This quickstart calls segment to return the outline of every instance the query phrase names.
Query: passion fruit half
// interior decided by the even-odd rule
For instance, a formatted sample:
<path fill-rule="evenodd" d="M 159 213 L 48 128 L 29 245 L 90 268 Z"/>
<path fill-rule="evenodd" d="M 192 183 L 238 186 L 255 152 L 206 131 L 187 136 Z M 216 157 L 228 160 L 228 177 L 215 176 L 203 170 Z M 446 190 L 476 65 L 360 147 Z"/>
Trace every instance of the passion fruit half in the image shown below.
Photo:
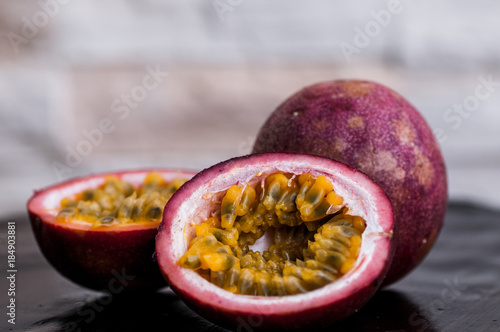
<path fill-rule="evenodd" d="M 445 163 L 438 144 L 429 125 L 415 107 L 394 90 L 374 82 L 358 80 L 337 80 L 318 83 L 304 88 L 285 100 L 270 116 L 260 130 L 253 149 L 253 153 L 280 151 L 312 154 L 330 158 L 344 163 L 365 173 L 382 187 L 390 198 L 395 211 L 397 227 L 395 236 L 397 243 L 394 260 L 385 281 L 386 285 L 398 280 L 407 274 L 420 263 L 435 243 L 444 220 L 447 200 L 447 183 Z"/>
<path fill-rule="evenodd" d="M 218 164 L 199 173 L 175 193 L 166 205 L 156 240 L 156 253 L 160 269 L 172 289 L 196 312 L 219 325 L 236 327 L 246 324 L 261 329 L 277 328 L 296 329 L 326 325 L 349 316 L 364 305 L 376 291 L 383 281 L 393 257 L 393 211 L 389 199 L 381 188 L 364 174 L 331 159 L 302 154 L 276 153 L 265 153 L 235 158 Z"/>
<path fill-rule="evenodd" d="M 82 286 L 96 290 L 103 290 L 114 294 L 134 290 L 157 289 L 166 285 L 153 258 L 156 234 L 166 202 L 183 183 L 192 177 L 195 173 L 187 171 L 156 169 L 100 174 L 74 179 L 37 191 L 28 202 L 27 207 L 34 235 L 43 254 L 55 269 L 70 280 Z"/>

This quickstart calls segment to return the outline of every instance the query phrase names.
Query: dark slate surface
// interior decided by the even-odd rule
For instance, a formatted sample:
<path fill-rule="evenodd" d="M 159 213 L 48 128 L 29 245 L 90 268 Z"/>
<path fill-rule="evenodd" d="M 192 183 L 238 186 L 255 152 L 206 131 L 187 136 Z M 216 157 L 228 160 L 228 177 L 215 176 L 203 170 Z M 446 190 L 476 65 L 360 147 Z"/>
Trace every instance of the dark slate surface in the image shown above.
<path fill-rule="evenodd" d="M 363 309 L 348 319 L 325 330 L 332 331 L 500 331 L 500 212 L 489 210 L 467 204 L 453 203 L 449 205 L 445 224 L 437 243 L 422 265 L 400 282 L 379 292 Z M 4 268 L 7 263 L 6 237 L 7 221 L 15 221 L 17 229 L 16 326 L 9 324 L 4 312 L 0 321 L 0 331 L 172 331 L 179 327 L 184 331 L 226 331 L 200 317 L 183 304 L 172 291 L 167 288 L 153 294 L 132 297 L 118 296 L 111 298 L 102 293 L 86 290 L 61 277 L 44 259 L 35 242 L 26 216 L 23 214 L 2 220 L 1 262 Z M 1 282 L 1 307 L 6 311 L 8 283 L 5 276 Z M 255 324 L 249 322 L 238 327 L 238 331 L 252 331 Z"/>

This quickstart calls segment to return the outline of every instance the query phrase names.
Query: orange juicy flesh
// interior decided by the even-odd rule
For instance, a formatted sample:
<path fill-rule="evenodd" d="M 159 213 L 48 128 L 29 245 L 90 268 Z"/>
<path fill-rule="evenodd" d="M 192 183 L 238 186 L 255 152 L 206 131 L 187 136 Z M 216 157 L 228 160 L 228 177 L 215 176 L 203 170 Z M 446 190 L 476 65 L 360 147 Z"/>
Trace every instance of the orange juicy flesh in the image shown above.
<path fill-rule="evenodd" d="M 362 217 L 349 215 L 342 197 L 336 194 L 329 179 L 323 175 L 314 177 L 310 174 L 295 175 L 276 173 L 268 176 L 263 182 L 263 187 L 244 184 L 233 185 L 225 193 L 220 204 L 220 209 L 204 222 L 194 226 L 197 236 L 190 241 L 187 252 L 178 260 L 181 266 L 198 271 L 200 275 L 220 287 L 233 293 L 266 296 L 278 296 L 298 294 L 319 288 L 341 277 L 353 268 L 358 257 L 366 224 Z M 274 243 L 264 252 L 254 251 L 248 248 L 268 231 L 273 233 Z"/>
<path fill-rule="evenodd" d="M 113 175 L 106 176 L 104 183 L 97 188 L 84 190 L 73 197 L 66 197 L 61 200 L 61 208 L 56 219 L 63 222 L 85 222 L 90 224 L 94 227 L 138 223 L 159 224 L 161 220 L 164 206 L 176 190 L 187 180 L 179 178 L 169 182 L 165 181 L 161 173 L 151 172 L 146 175 L 143 184 L 137 187 Z"/>

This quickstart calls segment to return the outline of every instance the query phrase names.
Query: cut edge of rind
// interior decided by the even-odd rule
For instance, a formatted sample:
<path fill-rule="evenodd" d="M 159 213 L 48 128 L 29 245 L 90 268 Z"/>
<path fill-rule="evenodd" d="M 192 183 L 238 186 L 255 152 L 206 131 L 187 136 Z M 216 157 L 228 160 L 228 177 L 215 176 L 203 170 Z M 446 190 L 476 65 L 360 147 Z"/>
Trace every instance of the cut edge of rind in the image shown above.
<path fill-rule="evenodd" d="M 207 318 L 212 318 L 214 311 L 223 316 L 222 321 L 238 317 L 259 314 L 272 325 L 281 319 L 302 320 L 304 315 L 310 315 L 315 309 L 329 307 L 329 317 L 321 317 L 329 321 L 339 320 L 352 313 L 371 297 L 381 284 L 391 262 L 393 254 L 392 237 L 394 225 L 394 214 L 388 197 L 381 188 L 364 174 L 342 163 L 326 158 L 302 154 L 288 153 L 262 153 L 235 158 L 222 162 L 200 172 L 183 186 L 171 199 L 167 204 L 156 240 L 156 250 L 159 267 L 164 276 L 176 293 L 199 312 L 213 312 Z M 182 221 L 182 213 L 201 186 L 213 187 L 220 175 L 233 172 L 244 173 L 244 169 L 250 165 L 274 164 L 285 165 L 290 162 L 294 167 L 300 166 L 300 173 L 305 173 L 304 162 L 310 165 L 311 171 L 321 169 L 327 174 L 335 173 L 345 179 L 350 179 L 353 187 L 363 189 L 370 199 L 378 204 L 373 210 L 378 218 L 375 220 L 377 228 L 375 232 L 370 232 L 374 226 L 367 223 L 367 227 L 358 261 L 354 269 L 334 283 L 304 294 L 282 297 L 274 297 L 266 298 L 232 294 L 210 283 L 191 270 L 183 268 L 177 263 L 180 256 L 186 249 L 189 238 L 184 233 L 186 221 Z M 333 307 L 340 303 L 353 304 L 349 311 Z M 370 255 L 368 247 L 374 247 Z"/>

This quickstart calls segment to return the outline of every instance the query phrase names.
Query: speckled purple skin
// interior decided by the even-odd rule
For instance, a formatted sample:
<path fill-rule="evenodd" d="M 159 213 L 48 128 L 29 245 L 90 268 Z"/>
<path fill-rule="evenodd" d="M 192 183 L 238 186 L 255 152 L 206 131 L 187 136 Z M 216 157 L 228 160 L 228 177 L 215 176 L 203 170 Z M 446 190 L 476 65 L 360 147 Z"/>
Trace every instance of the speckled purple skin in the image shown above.
<path fill-rule="evenodd" d="M 446 208 L 447 196 L 447 184 L 445 164 L 440 149 L 430 128 L 418 111 L 407 101 L 393 90 L 374 82 L 353 80 L 339 80 L 319 83 L 306 87 L 292 96 L 279 106 L 262 127 L 257 137 L 253 152 L 285 151 L 307 153 L 327 157 L 347 164 L 363 172 L 380 184 L 390 198 L 396 214 L 396 236 L 397 246 L 394 259 L 384 284 L 387 285 L 403 277 L 422 261 L 434 243 L 442 226 Z"/>

